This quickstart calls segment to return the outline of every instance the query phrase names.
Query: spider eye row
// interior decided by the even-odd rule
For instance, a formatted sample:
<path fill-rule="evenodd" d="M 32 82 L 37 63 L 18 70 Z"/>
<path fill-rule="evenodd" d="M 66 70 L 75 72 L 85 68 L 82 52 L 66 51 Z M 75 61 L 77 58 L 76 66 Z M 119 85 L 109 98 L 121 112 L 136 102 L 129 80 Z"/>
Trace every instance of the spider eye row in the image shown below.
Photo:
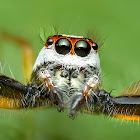
<path fill-rule="evenodd" d="M 68 54 L 71 50 L 72 49 L 72 45 L 70 41 L 68 39 L 64 38 L 62 38 L 58 39 L 55 43 L 55 49 L 57 53 L 64 55 Z M 86 41 L 84 40 L 80 40 L 76 42 L 74 46 L 74 52 L 79 56 L 83 57 L 87 56 L 90 52 L 91 48 L 90 44 Z M 47 45 L 52 45 L 54 42 L 53 38 L 48 38 L 47 43 Z M 98 49 L 98 45 L 96 43 L 92 43 L 92 47 L 95 51 L 96 50 Z"/>

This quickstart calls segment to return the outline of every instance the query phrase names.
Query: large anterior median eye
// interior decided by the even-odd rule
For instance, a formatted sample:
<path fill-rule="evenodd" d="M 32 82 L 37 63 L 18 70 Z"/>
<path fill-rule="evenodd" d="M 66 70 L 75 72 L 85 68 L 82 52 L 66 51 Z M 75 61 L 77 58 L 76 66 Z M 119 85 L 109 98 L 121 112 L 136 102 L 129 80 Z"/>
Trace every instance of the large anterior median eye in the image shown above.
<path fill-rule="evenodd" d="M 83 40 L 78 41 L 75 45 L 75 53 L 79 56 L 83 57 L 87 56 L 90 52 L 91 48 L 89 43 Z"/>
<path fill-rule="evenodd" d="M 55 49 L 57 53 L 62 54 L 64 55 L 69 53 L 71 49 L 72 45 L 71 47 L 71 44 L 69 40 L 65 38 L 60 38 L 62 39 L 57 40 L 55 44 Z"/>

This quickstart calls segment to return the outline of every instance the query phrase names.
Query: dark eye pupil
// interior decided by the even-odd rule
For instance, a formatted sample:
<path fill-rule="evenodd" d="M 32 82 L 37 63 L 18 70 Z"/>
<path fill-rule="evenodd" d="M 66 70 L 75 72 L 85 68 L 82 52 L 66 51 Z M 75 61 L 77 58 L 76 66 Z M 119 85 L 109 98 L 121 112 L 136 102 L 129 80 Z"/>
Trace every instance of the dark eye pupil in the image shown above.
<path fill-rule="evenodd" d="M 55 49 L 57 53 L 65 55 L 66 54 L 70 52 L 71 48 L 71 44 L 69 40 L 65 38 L 60 38 L 62 39 L 57 40 L 55 45 Z"/>
<path fill-rule="evenodd" d="M 98 45 L 95 43 L 93 43 L 92 46 L 93 49 L 96 50 L 98 49 Z"/>
<path fill-rule="evenodd" d="M 47 41 L 48 46 L 49 45 L 52 45 L 54 41 L 52 38 L 49 38 Z"/>
<path fill-rule="evenodd" d="M 90 44 L 87 42 L 83 40 L 78 41 L 75 45 L 75 53 L 79 56 L 83 57 L 87 56 L 90 52 L 91 48 L 90 49 Z"/>

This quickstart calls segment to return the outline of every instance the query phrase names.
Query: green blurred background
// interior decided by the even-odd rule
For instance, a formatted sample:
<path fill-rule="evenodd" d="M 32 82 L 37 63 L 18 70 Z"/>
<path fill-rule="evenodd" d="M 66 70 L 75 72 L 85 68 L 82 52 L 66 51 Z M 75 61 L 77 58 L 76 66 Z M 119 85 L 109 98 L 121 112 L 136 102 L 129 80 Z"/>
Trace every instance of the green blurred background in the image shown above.
<path fill-rule="evenodd" d="M 105 44 L 100 48 L 99 52 L 101 60 L 102 76 L 102 88 L 108 90 L 115 89 L 112 94 L 116 95 L 123 89 L 128 87 L 133 81 L 138 81 L 140 78 L 140 49 L 139 45 L 140 37 L 140 11 L 139 9 L 140 1 L 124 0 L 70 0 L 72 1 L 64 0 L 52 0 L 54 1 L 42 0 L 38 1 L 32 0 L 26 0 L 22 1 L 16 0 L 0 0 L 0 30 L 5 30 L 11 33 L 24 38 L 32 44 L 36 56 L 38 55 L 39 51 L 43 46 L 40 42 L 39 33 L 41 27 L 45 27 L 47 35 L 50 35 L 52 26 L 56 25 L 60 33 L 80 35 L 86 34 L 87 30 L 92 30 L 102 38 L 106 38 Z M 49 109 L 13 111 L 1 109 L 0 112 L 0 139 L 9 140 L 21 139 L 26 140 L 44 140 L 42 139 L 51 140 L 79 140 L 77 139 L 86 140 L 84 139 L 95 140 L 136 140 L 140 140 L 140 130 L 138 122 L 130 122 L 113 119 L 101 115 L 97 116 L 96 115 L 80 114 L 80 112 L 75 120 L 68 119 L 66 112 L 62 113 L 58 113 L 56 109 Z M 9 65 L 16 79 L 23 83 L 25 82 L 22 71 L 21 50 L 14 44 L 4 41 L 0 41 L 0 59 L 4 62 L 7 75 L 10 76 Z"/>

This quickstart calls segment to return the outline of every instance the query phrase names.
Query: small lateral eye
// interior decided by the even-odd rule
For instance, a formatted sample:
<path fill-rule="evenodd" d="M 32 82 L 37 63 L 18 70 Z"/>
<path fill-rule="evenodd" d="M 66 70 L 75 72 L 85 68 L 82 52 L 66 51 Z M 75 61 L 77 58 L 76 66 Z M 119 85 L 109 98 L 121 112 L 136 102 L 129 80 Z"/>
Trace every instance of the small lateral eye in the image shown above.
<path fill-rule="evenodd" d="M 93 49 L 96 50 L 98 49 L 98 45 L 95 43 L 93 43 L 92 46 Z"/>
<path fill-rule="evenodd" d="M 47 41 L 47 45 L 52 45 L 54 41 L 52 38 L 49 38 Z"/>

